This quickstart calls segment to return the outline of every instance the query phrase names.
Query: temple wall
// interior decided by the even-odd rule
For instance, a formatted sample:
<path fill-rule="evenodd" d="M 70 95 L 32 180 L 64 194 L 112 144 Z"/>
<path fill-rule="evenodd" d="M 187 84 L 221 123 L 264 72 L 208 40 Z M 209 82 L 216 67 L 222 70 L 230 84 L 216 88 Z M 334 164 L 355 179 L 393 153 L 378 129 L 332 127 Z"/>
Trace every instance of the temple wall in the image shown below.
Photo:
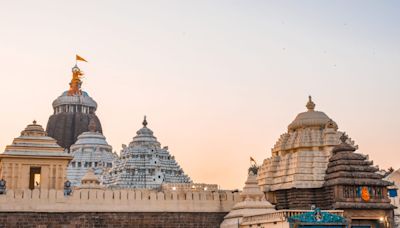
<path fill-rule="evenodd" d="M 125 227 L 136 228 L 153 227 L 176 228 L 182 227 L 187 228 L 197 228 L 201 227 L 214 228 L 218 228 L 220 223 L 222 222 L 226 212 L 80 212 L 58 213 L 36 212 L 0 212 L 0 227 L 21 227 L 44 228 L 50 227 L 55 228 L 95 227 Z"/>
<path fill-rule="evenodd" d="M 316 188 L 312 189 L 295 189 L 281 190 L 275 191 L 276 209 L 280 210 L 281 209 L 298 209 L 307 210 L 311 209 L 312 205 L 322 209 L 329 209 L 329 203 L 328 196 L 324 188 Z"/>
<path fill-rule="evenodd" d="M 72 196 L 64 196 L 63 191 L 58 190 L 28 190 L 8 190 L 6 195 L 0 195 L 0 212 L 97 212 L 226 212 L 230 211 L 234 204 L 239 201 L 239 193 L 233 193 L 229 191 L 207 192 L 209 191 L 199 192 L 160 192 L 145 190 L 116 190 L 88 189 L 74 190 Z"/>

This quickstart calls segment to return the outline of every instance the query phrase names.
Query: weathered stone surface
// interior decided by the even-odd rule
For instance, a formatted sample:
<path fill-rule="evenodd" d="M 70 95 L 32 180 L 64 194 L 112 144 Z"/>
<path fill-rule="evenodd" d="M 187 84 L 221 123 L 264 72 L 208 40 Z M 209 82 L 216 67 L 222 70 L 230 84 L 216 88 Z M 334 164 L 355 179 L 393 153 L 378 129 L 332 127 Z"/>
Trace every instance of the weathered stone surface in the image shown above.
<path fill-rule="evenodd" d="M 40 212 L 36 213 L 32 212 L 4 212 L 0 214 L 0 227 L 8 228 L 21 227 L 33 228 L 40 227 L 62 228 L 83 227 L 118 227 L 141 228 L 152 227 L 175 228 L 198 228 L 205 227 L 209 228 L 218 227 L 226 214 L 225 212 L 207 213 L 208 212 L 200 213 L 189 213 L 182 212 L 178 213 L 166 212 L 161 212 L 157 213 L 151 212 L 119 213 L 98 213 L 94 212 L 80 213 L 50 213 Z"/>
<path fill-rule="evenodd" d="M 96 124 L 96 131 L 102 133 L 102 129 L 100 121 L 98 117 L 94 114 L 90 114 L 78 112 L 60 112 L 62 113 L 55 114 L 50 117 L 47 124 L 46 131 L 49 136 L 57 140 L 58 145 L 64 148 L 69 149 L 72 144 L 74 144 L 78 136 L 84 132 L 89 131 L 89 127 L 90 118 L 94 120 Z"/>

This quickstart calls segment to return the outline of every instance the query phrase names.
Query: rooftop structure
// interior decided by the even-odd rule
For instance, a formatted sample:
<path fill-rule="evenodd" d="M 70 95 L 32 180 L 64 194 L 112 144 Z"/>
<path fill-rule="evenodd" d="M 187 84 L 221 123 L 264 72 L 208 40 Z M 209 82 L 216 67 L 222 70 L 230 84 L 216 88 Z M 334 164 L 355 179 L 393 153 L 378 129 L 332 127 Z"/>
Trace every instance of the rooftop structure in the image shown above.
<path fill-rule="evenodd" d="M 240 194 L 240 202 L 236 203 L 233 207 L 231 211 L 225 216 L 220 228 L 234 228 L 239 227 L 242 222 L 243 217 L 251 216 L 261 214 L 268 214 L 276 212 L 275 206 L 266 200 L 264 194 L 260 189 L 258 185 L 257 179 L 257 175 L 258 167 L 254 166 L 249 169 L 248 176 L 243 190 Z"/>
<path fill-rule="evenodd" d="M 0 175 L 2 179 L 6 180 L 7 184 L 7 189 L 63 189 L 66 175 L 65 170 L 68 163 L 72 158 L 69 154 L 65 153 L 63 148 L 60 147 L 53 138 L 47 136 L 42 126 L 33 121 L 33 123 L 28 125 L 21 133 L 21 135 L 13 140 L 12 144 L 7 146 L 4 153 L 0 155 Z"/>
<path fill-rule="evenodd" d="M 143 127 L 137 131 L 137 134 L 127 148 L 124 144 L 119 158 L 116 162 L 115 166 L 104 176 L 104 184 L 105 184 L 111 187 L 128 188 L 160 188 L 163 183 L 191 183 L 190 178 L 186 175 L 184 173 L 181 167 L 176 162 L 174 157 L 169 152 L 167 147 L 161 148 L 161 144 L 157 140 L 152 131 L 147 126 L 147 121 L 145 116 L 143 123 Z"/>
<path fill-rule="evenodd" d="M 87 170 L 86 174 L 82 177 L 81 181 L 81 185 L 80 185 L 79 189 L 103 189 L 104 187 L 100 185 L 100 182 L 98 178 L 95 174 L 92 168 L 91 168 Z"/>
<path fill-rule="evenodd" d="M 72 78 L 69 90 L 62 93 L 52 104 L 54 112 L 49 118 L 46 129 L 48 135 L 56 139 L 58 144 L 65 149 L 69 149 L 72 144 L 77 140 L 77 138 L 81 133 L 89 131 L 88 126 L 91 119 L 95 120 L 96 126 L 96 132 L 102 133 L 101 123 L 95 113 L 98 104 L 89 96 L 87 92 L 81 90 L 82 80 L 83 73 L 76 64 L 72 69 Z"/>
<path fill-rule="evenodd" d="M 112 152 L 112 148 L 107 142 L 105 137 L 100 133 L 96 131 L 96 125 L 94 120 L 92 119 L 89 125 L 89 131 L 85 132 L 78 136 L 77 141 L 70 148 L 70 153 L 73 157 L 73 159 L 69 164 L 67 170 L 67 177 L 73 186 L 80 186 L 82 177 L 86 174 L 89 169 L 93 169 L 94 174 L 101 182 L 103 173 L 107 170 L 111 169 L 113 165 L 113 161 L 118 157 L 117 154 Z"/>

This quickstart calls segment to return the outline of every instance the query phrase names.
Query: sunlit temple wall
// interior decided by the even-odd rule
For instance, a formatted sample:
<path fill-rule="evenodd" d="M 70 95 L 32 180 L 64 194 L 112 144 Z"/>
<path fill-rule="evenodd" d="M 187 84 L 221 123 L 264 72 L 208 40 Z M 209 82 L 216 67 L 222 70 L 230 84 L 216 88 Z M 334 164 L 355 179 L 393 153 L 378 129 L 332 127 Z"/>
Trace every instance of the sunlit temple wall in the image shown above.
<path fill-rule="evenodd" d="M 6 186 L 8 190 L 19 189 L 38 189 L 42 190 L 55 189 L 59 190 L 63 189 L 66 178 L 66 168 L 68 163 L 72 158 L 69 154 L 64 152 L 64 149 L 57 145 L 55 140 L 52 138 L 47 136 L 42 126 L 33 121 L 33 123 L 28 125 L 22 132 L 20 136 L 14 139 L 12 144 L 7 146 L 4 153 L 0 154 L 0 177 L 6 181 Z"/>
<path fill-rule="evenodd" d="M 27 190 L 10 190 L 4 195 L 0 195 L 0 222 L 11 227 L 23 224 L 48 225 L 58 226 L 62 225 L 97 226 L 105 225 L 139 227 L 152 226 L 185 227 L 218 227 L 226 214 L 239 199 L 239 194 L 228 191 L 174 192 L 175 191 L 160 192 L 148 190 L 116 190 L 94 189 L 82 189 L 74 190 L 71 196 L 64 196 L 63 191 L 51 190 Z"/>

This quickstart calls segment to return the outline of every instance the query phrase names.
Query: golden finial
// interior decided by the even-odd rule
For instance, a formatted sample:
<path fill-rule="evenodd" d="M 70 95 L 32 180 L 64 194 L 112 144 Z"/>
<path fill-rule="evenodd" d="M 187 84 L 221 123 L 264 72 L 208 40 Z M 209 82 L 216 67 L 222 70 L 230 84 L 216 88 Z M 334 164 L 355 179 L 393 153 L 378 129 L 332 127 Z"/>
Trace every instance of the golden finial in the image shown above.
<path fill-rule="evenodd" d="M 77 61 L 82 61 L 87 62 L 86 60 L 78 55 L 76 55 L 76 63 L 74 67 L 72 69 L 72 79 L 70 83 L 70 88 L 68 92 L 68 95 L 71 96 L 76 95 L 80 95 L 82 94 L 81 90 L 82 80 L 81 80 L 84 74 L 83 73 L 77 65 Z"/>
<path fill-rule="evenodd" d="M 312 97 L 310 96 L 309 95 L 309 100 L 307 104 L 306 105 L 306 106 L 309 112 L 310 111 L 314 111 L 315 105 L 316 104 L 312 101 Z"/>
<path fill-rule="evenodd" d="M 70 83 L 70 88 L 68 92 L 69 97 L 70 96 L 77 95 L 81 95 L 81 89 L 80 89 L 82 84 L 82 80 L 83 73 L 77 65 L 75 65 L 72 69 L 72 79 Z"/>

